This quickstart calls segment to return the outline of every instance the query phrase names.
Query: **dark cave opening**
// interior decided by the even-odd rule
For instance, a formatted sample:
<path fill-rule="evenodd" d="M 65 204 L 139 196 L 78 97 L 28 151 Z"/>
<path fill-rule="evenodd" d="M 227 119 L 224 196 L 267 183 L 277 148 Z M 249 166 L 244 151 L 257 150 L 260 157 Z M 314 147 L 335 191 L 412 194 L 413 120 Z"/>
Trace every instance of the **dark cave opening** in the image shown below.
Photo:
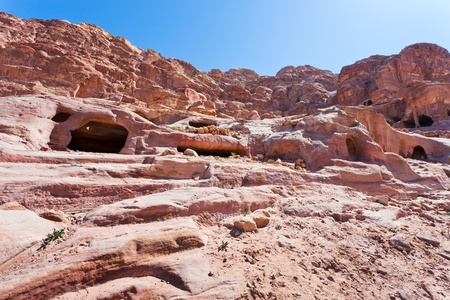
<path fill-rule="evenodd" d="M 364 106 L 372 106 L 373 105 L 373 101 L 370 99 L 364 102 L 363 103 Z"/>
<path fill-rule="evenodd" d="M 414 147 L 413 152 L 411 156 L 411 158 L 419 160 L 425 160 L 427 159 L 427 155 L 423 147 L 419 146 L 415 146 L 417 147 Z"/>
<path fill-rule="evenodd" d="M 182 152 L 182 153 L 188 148 L 193 150 L 197 152 L 198 155 L 203 156 L 213 156 L 226 157 L 230 157 L 236 154 L 242 156 L 246 156 L 246 154 L 245 153 L 235 152 L 228 150 L 216 149 L 212 150 L 204 149 L 193 147 L 178 146 L 177 149 L 178 152 Z"/>
<path fill-rule="evenodd" d="M 71 131 L 72 138 L 68 146 L 69 150 L 74 150 L 87 152 L 108 153 L 119 153 L 125 145 L 128 135 L 128 131 L 123 127 L 119 125 L 92 121 L 75 130 Z"/>
<path fill-rule="evenodd" d="M 71 116 L 71 114 L 70 113 L 60 112 L 56 114 L 51 120 L 55 122 L 60 123 L 67 121 Z"/>
<path fill-rule="evenodd" d="M 419 118 L 419 125 L 422 127 L 426 127 L 431 126 L 434 122 L 432 118 L 428 116 L 424 115 L 420 115 Z"/>
<path fill-rule="evenodd" d="M 354 142 L 351 138 L 347 138 L 346 141 L 346 143 L 350 160 L 355 161 L 357 161 L 359 158 L 358 152 L 356 146 Z"/>
<path fill-rule="evenodd" d="M 217 123 L 211 120 L 191 120 L 188 122 L 189 126 L 191 126 L 197 128 L 210 126 L 211 125 L 216 125 Z"/>

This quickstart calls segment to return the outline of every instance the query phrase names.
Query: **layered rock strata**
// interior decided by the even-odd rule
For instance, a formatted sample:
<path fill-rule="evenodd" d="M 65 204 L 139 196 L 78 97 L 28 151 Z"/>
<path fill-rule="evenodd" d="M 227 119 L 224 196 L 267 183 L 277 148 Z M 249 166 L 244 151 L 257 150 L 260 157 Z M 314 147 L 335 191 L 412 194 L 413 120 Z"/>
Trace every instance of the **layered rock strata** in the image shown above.
<path fill-rule="evenodd" d="M 398 55 L 371 57 L 344 68 L 339 76 L 310 66 L 285 67 L 274 76 L 261 76 L 246 68 L 203 73 L 186 62 L 165 58 L 151 50 L 141 50 L 93 25 L 61 21 L 23 20 L 1 12 L 0 17 L 0 231 L 0 299 L 398 299 L 448 299 L 450 247 L 448 229 L 450 174 L 449 161 L 450 143 L 438 133 L 447 130 L 448 51 L 433 44 L 410 45 Z M 408 127 L 421 126 L 420 132 Z"/>

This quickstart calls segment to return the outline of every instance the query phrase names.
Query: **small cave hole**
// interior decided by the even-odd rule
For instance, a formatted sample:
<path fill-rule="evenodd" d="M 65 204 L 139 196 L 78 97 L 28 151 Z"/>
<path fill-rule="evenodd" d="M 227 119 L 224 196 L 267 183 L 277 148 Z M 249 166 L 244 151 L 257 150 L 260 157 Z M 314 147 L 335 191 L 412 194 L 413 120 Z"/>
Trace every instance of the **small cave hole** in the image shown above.
<path fill-rule="evenodd" d="M 419 146 L 415 146 L 417 147 L 414 147 L 413 152 L 411 156 L 411 158 L 419 160 L 425 160 L 427 159 L 427 155 L 423 147 Z"/>
<path fill-rule="evenodd" d="M 450 116 L 450 110 L 448 110 L 447 113 L 448 116 Z"/>
<path fill-rule="evenodd" d="M 354 142 L 351 138 L 347 138 L 346 141 L 346 143 L 350 160 L 355 161 L 357 161 L 359 157 L 356 146 Z"/>
<path fill-rule="evenodd" d="M 68 120 L 71 116 L 71 114 L 70 113 L 60 112 L 56 114 L 51 120 L 58 123 L 64 122 Z"/>
<path fill-rule="evenodd" d="M 363 103 L 364 106 L 372 106 L 373 105 L 373 101 L 370 99 L 364 102 Z"/>
<path fill-rule="evenodd" d="M 68 146 L 69 150 L 75 150 L 79 151 L 103 153 L 119 153 L 125 145 L 128 135 L 128 131 L 123 127 L 117 124 L 111 124 L 92 121 L 75 130 L 71 131 L 72 138 Z"/>
<path fill-rule="evenodd" d="M 420 115 L 419 118 L 419 125 L 422 127 L 426 127 L 431 126 L 434 122 L 432 118 L 428 116 L 424 115 Z"/>

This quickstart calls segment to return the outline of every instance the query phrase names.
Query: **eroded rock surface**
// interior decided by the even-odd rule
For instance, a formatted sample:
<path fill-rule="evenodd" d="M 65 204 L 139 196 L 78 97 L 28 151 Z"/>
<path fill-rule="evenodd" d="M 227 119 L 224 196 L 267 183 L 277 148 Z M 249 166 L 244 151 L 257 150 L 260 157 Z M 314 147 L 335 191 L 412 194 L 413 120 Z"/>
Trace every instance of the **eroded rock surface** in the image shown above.
<path fill-rule="evenodd" d="M 203 73 L 184 61 L 167 59 L 151 50 L 143 51 L 93 25 L 60 21 L 24 20 L 2 13 L 0 17 L 0 194 L 0 299 L 346 299 L 449 298 L 449 233 L 450 143 L 446 135 L 449 68 L 448 51 L 433 44 L 411 45 L 395 56 L 374 56 L 344 68 L 338 75 L 309 66 L 285 67 L 274 76 L 260 76 L 251 70 L 241 69 Z M 385 118 L 398 120 L 392 127 Z"/>
<path fill-rule="evenodd" d="M 65 96 L 85 98 L 93 97 L 107 99 L 113 103 L 128 106 L 155 123 L 170 123 L 190 115 L 198 114 L 215 116 L 220 115 L 243 119 L 251 119 L 276 115 L 306 113 L 325 106 L 327 100 L 336 90 L 337 76 L 331 72 L 309 67 L 285 67 L 275 76 L 260 76 L 251 70 L 235 69 L 223 73 L 217 69 L 205 74 L 186 62 L 175 59 L 166 59 L 151 49 L 145 51 L 134 46 L 122 37 L 115 37 L 95 25 L 87 24 L 71 24 L 66 21 L 23 20 L 2 12 L 0 16 L 0 90 L 2 95 L 12 95 L 33 94 L 45 92 Z"/>
<path fill-rule="evenodd" d="M 441 123 L 447 123 L 449 119 L 448 109 L 450 92 L 450 55 L 448 50 L 434 44 L 423 43 L 411 45 L 405 48 L 397 55 L 387 56 L 373 56 L 343 68 L 339 76 L 339 85 L 334 102 L 342 105 L 361 105 L 372 106 L 374 110 L 381 112 L 392 122 L 398 122 L 397 127 L 427 127 Z"/>

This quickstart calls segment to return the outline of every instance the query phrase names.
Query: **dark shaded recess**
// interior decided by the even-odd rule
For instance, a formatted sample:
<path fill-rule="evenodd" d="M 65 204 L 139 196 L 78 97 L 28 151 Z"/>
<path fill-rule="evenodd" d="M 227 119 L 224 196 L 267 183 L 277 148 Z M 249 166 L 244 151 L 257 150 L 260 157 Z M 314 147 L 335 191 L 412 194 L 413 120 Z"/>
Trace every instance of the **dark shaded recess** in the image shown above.
<path fill-rule="evenodd" d="M 242 153 L 238 151 L 236 152 L 228 150 L 215 149 L 213 150 L 203 149 L 194 147 L 190 147 L 178 146 L 176 151 L 183 152 L 188 148 L 193 150 L 197 152 L 198 155 L 207 156 L 229 157 L 233 155 L 233 153 L 243 156 L 246 156 L 246 154 L 242 152 Z"/>
<path fill-rule="evenodd" d="M 141 277 L 152 276 L 158 278 L 167 283 L 181 290 L 186 291 L 190 291 L 190 289 L 179 275 L 175 271 L 161 267 L 155 266 L 129 266 L 131 267 L 126 267 L 116 270 L 112 270 L 99 274 L 95 277 L 85 278 L 82 283 L 86 286 L 92 286 L 118 279 L 129 277 L 137 278 Z"/>
<path fill-rule="evenodd" d="M 419 125 L 422 127 L 426 127 L 431 126 L 434 122 L 432 118 L 428 116 L 424 115 L 420 115 L 419 118 Z"/>
<path fill-rule="evenodd" d="M 443 168 L 443 170 L 447 176 L 448 177 L 450 178 L 450 170 L 449 169 Z"/>
<path fill-rule="evenodd" d="M 392 119 L 395 123 L 401 120 L 401 118 L 397 117 L 393 117 Z"/>
<path fill-rule="evenodd" d="M 71 131 L 72 138 L 68 146 L 69 149 L 73 150 L 89 152 L 110 153 L 119 153 L 125 145 L 128 135 L 128 131 L 122 126 L 115 124 L 102 123 L 98 122 L 92 121 L 75 130 Z"/>
<path fill-rule="evenodd" d="M 354 142 L 351 138 L 347 138 L 346 141 L 346 143 L 350 160 L 355 161 L 356 161 L 360 158 L 359 157 L 356 146 Z"/>
<path fill-rule="evenodd" d="M 414 128 L 416 127 L 413 119 L 411 117 L 410 119 L 403 121 L 403 124 L 405 128 Z"/>
<path fill-rule="evenodd" d="M 415 146 L 417 147 L 414 147 L 413 152 L 411 156 L 411 158 L 419 160 L 425 160 L 427 159 L 427 155 L 423 147 L 419 146 Z"/>
<path fill-rule="evenodd" d="M 367 106 L 372 106 L 373 105 L 373 101 L 372 100 L 368 100 L 362 103 L 364 104 L 362 105 Z"/>
<path fill-rule="evenodd" d="M 189 125 L 193 127 L 199 128 L 202 127 L 206 127 L 210 125 L 216 125 L 216 122 L 207 120 L 202 121 L 198 120 L 191 120 L 190 122 L 189 120 Z"/>
<path fill-rule="evenodd" d="M 450 110 L 448 110 L 447 113 L 448 116 L 450 116 Z"/>
<path fill-rule="evenodd" d="M 56 114 L 51 120 L 58 123 L 64 122 L 68 120 L 70 118 L 71 114 L 62 112 L 60 112 Z"/>

